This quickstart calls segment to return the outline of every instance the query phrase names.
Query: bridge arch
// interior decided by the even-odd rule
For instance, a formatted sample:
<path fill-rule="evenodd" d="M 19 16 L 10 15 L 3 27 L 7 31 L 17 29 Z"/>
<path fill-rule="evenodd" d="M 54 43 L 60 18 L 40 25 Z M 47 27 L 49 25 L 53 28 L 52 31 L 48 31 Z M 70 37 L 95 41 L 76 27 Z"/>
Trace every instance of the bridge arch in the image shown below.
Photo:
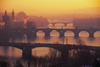
<path fill-rule="evenodd" d="M 81 37 L 85 36 L 83 37 L 89 37 L 89 35 L 90 35 L 88 31 L 83 31 L 85 30 L 79 32 L 79 36 Z"/>
<path fill-rule="evenodd" d="M 64 32 L 64 36 L 74 36 L 74 32 L 69 30 L 68 30 Z"/>
<path fill-rule="evenodd" d="M 12 47 L 22 50 L 22 48 L 17 46 L 5 45 L 0 45 L 0 46 L 11 47 Z"/>
<path fill-rule="evenodd" d="M 49 46 L 36 46 L 31 49 L 40 48 L 51 48 L 55 49 L 59 51 L 61 51 L 61 49 L 56 46 L 55 47 Z"/>
<path fill-rule="evenodd" d="M 33 55 L 38 56 L 42 56 L 49 55 L 50 54 L 50 50 L 54 50 L 58 53 L 62 53 L 60 51 L 54 48 L 46 47 L 36 47 L 32 49 L 32 55 L 35 56 Z"/>
<path fill-rule="evenodd" d="M 45 32 L 41 30 L 39 30 L 36 32 L 36 36 L 45 36 Z"/>
<path fill-rule="evenodd" d="M 55 23 L 55 26 L 59 26 L 62 27 L 66 25 L 67 24 L 61 23 Z"/>
<path fill-rule="evenodd" d="M 93 35 L 95 36 L 93 37 L 100 37 L 100 31 L 95 31 Z"/>
<path fill-rule="evenodd" d="M 74 25 L 72 24 L 74 23 L 69 23 L 65 25 L 68 26 L 69 26 L 69 27 Z"/>
<path fill-rule="evenodd" d="M 53 30 L 50 32 L 50 36 L 59 36 L 60 34 L 57 30 Z"/>
<path fill-rule="evenodd" d="M 54 25 L 51 23 L 49 23 L 48 26 L 51 27 Z"/>
<path fill-rule="evenodd" d="M 14 46 L 8 46 L 0 45 L 0 49 L 1 49 L 0 53 L 1 55 L 4 54 L 3 56 L 12 57 L 21 57 L 22 55 L 22 49 L 19 48 Z M 2 52 L 4 53 L 1 53 Z M 6 54 L 5 55 L 5 53 L 6 53 Z"/>

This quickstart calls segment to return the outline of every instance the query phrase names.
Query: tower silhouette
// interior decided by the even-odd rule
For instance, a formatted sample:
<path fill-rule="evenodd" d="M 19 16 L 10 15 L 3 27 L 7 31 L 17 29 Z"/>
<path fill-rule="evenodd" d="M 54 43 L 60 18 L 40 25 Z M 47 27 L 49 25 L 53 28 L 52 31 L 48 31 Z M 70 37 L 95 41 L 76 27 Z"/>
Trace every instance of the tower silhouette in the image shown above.
<path fill-rule="evenodd" d="M 14 10 L 13 8 L 11 18 L 11 22 L 14 22 L 15 17 L 14 14 Z"/>
<path fill-rule="evenodd" d="M 10 19 L 8 15 L 7 17 L 7 11 L 5 9 L 5 13 L 3 17 L 2 15 L 3 21 L 4 23 L 5 21 L 5 28 L 8 29 L 9 27 L 9 21 Z"/>

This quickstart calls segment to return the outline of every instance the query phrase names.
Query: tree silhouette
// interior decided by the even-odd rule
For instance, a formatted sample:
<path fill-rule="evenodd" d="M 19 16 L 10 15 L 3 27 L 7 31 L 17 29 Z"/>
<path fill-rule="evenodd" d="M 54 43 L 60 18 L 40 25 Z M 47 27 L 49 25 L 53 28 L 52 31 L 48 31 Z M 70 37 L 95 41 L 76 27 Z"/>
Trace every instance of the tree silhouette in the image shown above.
<path fill-rule="evenodd" d="M 17 60 L 14 65 L 14 67 L 24 67 L 19 60 Z"/>
<path fill-rule="evenodd" d="M 0 61 L 0 67 L 10 67 L 10 64 L 8 62 L 4 61 Z"/>

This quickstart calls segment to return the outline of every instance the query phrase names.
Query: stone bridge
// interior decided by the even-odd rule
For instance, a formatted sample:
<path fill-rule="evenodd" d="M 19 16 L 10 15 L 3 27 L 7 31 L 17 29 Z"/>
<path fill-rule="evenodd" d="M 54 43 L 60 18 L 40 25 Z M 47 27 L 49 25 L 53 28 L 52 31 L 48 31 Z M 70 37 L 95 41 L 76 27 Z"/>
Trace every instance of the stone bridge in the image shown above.
<path fill-rule="evenodd" d="M 37 47 L 46 47 L 53 48 L 61 52 L 61 57 L 68 57 L 69 53 L 69 50 L 78 49 L 84 49 L 91 50 L 96 52 L 100 52 L 100 47 L 92 46 L 87 46 L 75 45 L 65 44 L 67 45 L 63 44 L 53 44 L 39 43 L 0 43 L 0 46 L 9 46 L 17 48 L 22 50 L 22 57 L 25 58 L 31 58 L 32 56 L 32 49 L 36 48 Z"/>
<path fill-rule="evenodd" d="M 89 33 L 89 37 L 94 37 L 94 33 L 98 31 L 100 31 L 100 29 L 36 29 L 32 30 L 26 30 L 26 33 L 30 33 L 28 35 L 34 34 L 32 35 L 36 36 L 36 33 L 39 31 L 43 31 L 45 34 L 45 36 L 50 36 L 50 32 L 52 32 L 54 30 L 58 32 L 60 37 L 64 37 L 64 33 L 67 31 L 72 31 L 74 33 L 74 37 L 79 37 L 79 33 L 82 31 L 85 31 Z"/>
<path fill-rule="evenodd" d="M 20 35 L 26 34 L 28 36 L 36 36 L 37 32 L 39 31 L 43 31 L 45 34 L 45 36 L 50 36 L 50 32 L 52 32 L 54 30 L 58 32 L 60 37 L 64 37 L 65 32 L 68 31 L 72 31 L 74 33 L 74 37 L 79 37 L 79 33 L 82 31 L 85 31 L 89 33 L 89 37 L 94 37 L 94 33 L 98 31 L 100 31 L 100 29 L 76 29 L 78 28 L 74 29 L 51 29 L 48 28 L 44 29 L 14 29 L 4 30 L 0 30 L 0 34 L 1 36 L 5 35 L 3 36 L 7 35 L 5 36 L 9 35 L 7 36 L 15 34 L 19 35 L 22 34 Z"/>

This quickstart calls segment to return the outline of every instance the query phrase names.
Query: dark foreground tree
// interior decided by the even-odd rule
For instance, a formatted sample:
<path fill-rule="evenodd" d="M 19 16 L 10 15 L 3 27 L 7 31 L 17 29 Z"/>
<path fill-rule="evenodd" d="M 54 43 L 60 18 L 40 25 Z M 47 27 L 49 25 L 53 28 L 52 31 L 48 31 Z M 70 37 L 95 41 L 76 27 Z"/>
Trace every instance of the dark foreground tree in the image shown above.
<path fill-rule="evenodd" d="M 24 67 L 21 63 L 21 62 L 17 60 L 14 65 L 14 67 Z"/>
<path fill-rule="evenodd" d="M 91 61 L 92 62 L 94 61 L 92 61 L 94 57 L 94 53 L 92 53 L 92 51 L 84 49 L 79 49 L 77 50 L 73 50 L 75 51 L 74 55 L 70 58 L 71 62 L 70 60 L 70 64 L 72 64 L 72 67 L 79 67 L 83 65 L 92 65 Z"/>
<path fill-rule="evenodd" d="M 100 67 L 100 65 L 96 57 L 93 62 L 93 67 Z"/>
<path fill-rule="evenodd" d="M 10 67 L 10 66 L 9 62 L 4 61 L 0 61 L 0 67 Z"/>

